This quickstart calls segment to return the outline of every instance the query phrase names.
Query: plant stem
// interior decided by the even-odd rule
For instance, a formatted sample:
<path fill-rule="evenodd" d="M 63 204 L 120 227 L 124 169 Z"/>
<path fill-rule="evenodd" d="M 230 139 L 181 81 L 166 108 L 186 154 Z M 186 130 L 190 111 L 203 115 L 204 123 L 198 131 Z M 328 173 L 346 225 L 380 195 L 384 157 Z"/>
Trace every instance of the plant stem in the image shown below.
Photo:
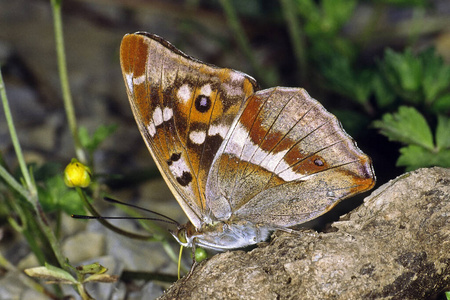
<path fill-rule="evenodd" d="M 65 268 L 65 259 L 61 251 L 60 246 L 54 235 L 38 201 L 38 196 L 36 186 L 33 179 L 28 170 L 25 162 L 15 129 L 12 116 L 8 102 L 1 72 L 0 70 L 0 94 L 2 99 L 4 110 L 15 151 L 27 188 L 26 191 L 18 187 L 20 186 L 10 174 L 2 167 L 0 169 L 0 175 L 24 197 L 33 207 L 36 213 L 36 220 L 51 246 L 55 256 L 62 268 Z"/>
<path fill-rule="evenodd" d="M 15 190 L 25 198 L 26 198 L 29 196 L 28 192 L 21 184 L 17 182 L 15 178 L 11 175 L 9 173 L 4 167 L 0 165 L 0 177 L 1 177 Z"/>
<path fill-rule="evenodd" d="M 15 199 L 11 199 L 11 196 L 6 199 L 9 205 L 18 217 L 20 222 L 11 216 L 7 218 L 9 223 L 17 232 L 22 233 L 27 241 L 31 251 L 33 253 L 40 264 L 45 264 L 45 256 L 42 248 L 38 246 L 38 241 L 42 239 L 42 232 L 40 231 L 35 219 L 30 211 L 23 207 L 22 208 L 24 201 L 18 201 Z"/>
<path fill-rule="evenodd" d="M 19 184 L 15 180 L 4 168 L 0 169 L 0 175 L 12 186 L 20 193 L 29 198 L 31 199 L 37 192 L 32 182 L 31 177 L 28 171 L 22 151 L 15 128 L 11 112 L 7 98 L 5 87 L 1 71 L 0 69 L 0 94 L 2 101 L 5 115 L 12 142 L 14 147 L 21 170 L 23 176 L 28 190 L 26 193 L 23 189 L 19 188 Z M 30 193 L 32 197 L 28 197 L 28 193 Z"/>
<path fill-rule="evenodd" d="M 58 262 L 61 267 L 67 271 L 71 271 L 67 266 L 65 257 L 62 253 L 60 245 L 53 232 L 39 202 L 38 201 L 35 207 L 36 213 L 36 219 L 40 227 L 48 241 Z"/>
<path fill-rule="evenodd" d="M 55 38 L 57 55 L 58 67 L 63 97 L 64 105 L 68 122 L 74 143 L 76 156 L 80 162 L 87 164 L 87 159 L 79 138 L 74 109 L 68 78 L 63 35 L 61 11 L 61 0 L 51 0 L 55 33 Z"/>

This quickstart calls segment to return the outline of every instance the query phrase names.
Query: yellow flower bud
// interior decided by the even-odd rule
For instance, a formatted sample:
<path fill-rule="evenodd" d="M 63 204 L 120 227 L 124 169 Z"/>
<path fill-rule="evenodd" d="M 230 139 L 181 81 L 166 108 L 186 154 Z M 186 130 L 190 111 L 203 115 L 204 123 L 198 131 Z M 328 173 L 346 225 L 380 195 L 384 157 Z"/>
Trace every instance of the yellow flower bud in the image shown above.
<path fill-rule="evenodd" d="M 84 188 L 90 185 L 91 179 L 91 172 L 90 168 L 84 165 L 74 158 L 73 158 L 70 164 L 67 165 L 64 172 L 64 178 L 65 184 L 69 187 L 80 187 Z"/>

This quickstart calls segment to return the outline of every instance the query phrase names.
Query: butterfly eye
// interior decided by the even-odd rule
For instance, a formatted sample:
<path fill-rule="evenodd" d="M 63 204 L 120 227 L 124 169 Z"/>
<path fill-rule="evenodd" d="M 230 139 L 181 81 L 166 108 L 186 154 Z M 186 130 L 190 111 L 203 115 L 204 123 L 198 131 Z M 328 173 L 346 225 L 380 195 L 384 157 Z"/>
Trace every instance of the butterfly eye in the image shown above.
<path fill-rule="evenodd" d="M 211 106 L 211 102 L 210 98 L 204 95 L 200 95 L 196 98 L 195 103 L 195 107 L 199 112 L 203 113 L 207 112 L 210 108 Z"/>
<path fill-rule="evenodd" d="M 180 242 L 184 244 L 188 243 L 187 242 L 187 238 L 186 236 L 187 234 L 186 229 L 182 228 L 184 229 L 179 230 L 177 234 L 177 237 Z"/>

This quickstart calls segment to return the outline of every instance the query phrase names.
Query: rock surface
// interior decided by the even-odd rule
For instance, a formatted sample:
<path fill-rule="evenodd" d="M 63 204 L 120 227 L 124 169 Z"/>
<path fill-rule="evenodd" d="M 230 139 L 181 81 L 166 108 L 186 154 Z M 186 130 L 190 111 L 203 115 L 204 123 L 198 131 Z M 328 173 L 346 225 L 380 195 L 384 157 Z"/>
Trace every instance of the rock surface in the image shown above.
<path fill-rule="evenodd" d="M 325 233 L 295 235 L 284 233 L 277 233 L 270 243 L 259 247 L 249 252 L 239 251 L 228 252 L 217 255 L 197 266 L 189 277 L 179 280 L 159 299 L 297 299 L 301 298 L 306 299 L 429 299 L 438 294 L 450 289 L 450 169 L 437 168 L 421 169 L 401 176 L 383 185 L 366 198 L 363 204 L 338 222 L 332 223 L 333 231 Z"/>

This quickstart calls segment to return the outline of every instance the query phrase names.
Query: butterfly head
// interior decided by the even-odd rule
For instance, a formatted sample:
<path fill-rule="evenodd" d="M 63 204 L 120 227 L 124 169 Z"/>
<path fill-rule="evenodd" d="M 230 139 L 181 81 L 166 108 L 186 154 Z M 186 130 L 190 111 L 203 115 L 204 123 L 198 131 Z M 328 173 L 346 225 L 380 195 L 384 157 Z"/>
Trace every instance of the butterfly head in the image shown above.
<path fill-rule="evenodd" d="M 187 224 L 180 225 L 177 229 L 173 231 L 171 229 L 170 233 L 180 245 L 190 248 L 193 247 L 196 229 L 189 221 Z"/>

